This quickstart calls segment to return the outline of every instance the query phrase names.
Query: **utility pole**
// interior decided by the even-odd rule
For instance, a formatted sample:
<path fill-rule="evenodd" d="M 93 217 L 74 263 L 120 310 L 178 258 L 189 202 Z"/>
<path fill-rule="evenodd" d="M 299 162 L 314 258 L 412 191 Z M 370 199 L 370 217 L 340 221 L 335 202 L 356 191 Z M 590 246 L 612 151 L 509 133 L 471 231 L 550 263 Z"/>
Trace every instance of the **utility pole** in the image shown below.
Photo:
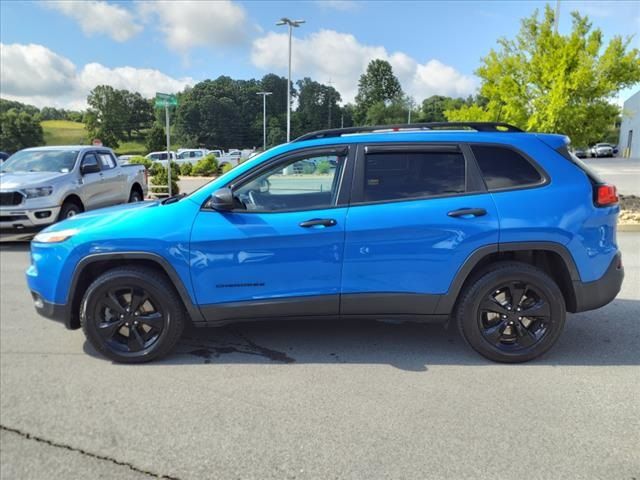
<path fill-rule="evenodd" d="M 276 23 L 277 26 L 288 25 L 289 31 L 289 40 L 288 63 L 288 72 L 287 95 L 287 142 L 290 142 L 290 137 L 291 105 L 291 94 L 290 90 L 291 86 L 291 73 L 292 51 L 292 31 L 294 27 L 298 27 L 306 21 L 304 20 L 290 20 L 289 18 L 283 17 L 280 21 Z"/>
<path fill-rule="evenodd" d="M 263 151 L 266 151 L 266 96 L 270 95 L 273 93 L 271 92 L 261 91 L 263 92 L 257 92 L 257 95 L 262 95 L 263 99 Z"/>
<path fill-rule="evenodd" d="M 328 104 L 328 128 L 332 128 L 332 119 L 331 115 L 332 103 L 333 96 L 331 91 L 333 83 L 331 79 L 329 79 L 328 83 L 329 87 Z"/>
<path fill-rule="evenodd" d="M 172 195 L 171 166 L 170 145 L 170 128 L 169 113 L 169 109 L 168 104 L 165 103 L 166 134 L 167 154 L 168 176 L 168 196 L 171 197 Z"/>
<path fill-rule="evenodd" d="M 556 7 L 554 17 L 554 31 L 557 35 L 558 32 L 558 28 L 560 11 L 560 0 L 556 0 Z"/>

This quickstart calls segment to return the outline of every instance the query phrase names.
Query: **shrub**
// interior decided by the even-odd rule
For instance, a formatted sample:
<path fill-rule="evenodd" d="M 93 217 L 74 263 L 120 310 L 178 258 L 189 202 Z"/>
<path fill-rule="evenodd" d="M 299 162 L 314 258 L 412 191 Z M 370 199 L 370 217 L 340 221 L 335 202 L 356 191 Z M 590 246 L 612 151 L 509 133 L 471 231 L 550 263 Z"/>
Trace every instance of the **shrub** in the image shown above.
<path fill-rule="evenodd" d="M 184 176 L 189 176 L 192 174 L 193 166 L 191 163 L 187 162 L 183 164 L 182 164 L 180 168 L 180 174 Z"/>
<path fill-rule="evenodd" d="M 326 161 L 321 161 L 317 166 L 315 171 L 319 174 L 327 174 L 331 171 L 331 166 L 330 162 Z"/>
<path fill-rule="evenodd" d="M 145 145 L 148 151 L 154 151 L 161 150 L 166 148 L 166 141 L 165 130 L 160 126 L 156 124 L 148 131 L 145 140 Z"/>
<path fill-rule="evenodd" d="M 137 164 L 144 165 L 147 170 L 151 172 L 152 166 L 152 161 L 142 156 L 135 156 L 129 159 L 129 164 Z"/>
<path fill-rule="evenodd" d="M 232 170 L 233 166 L 229 163 L 224 163 L 221 167 L 221 174 L 224 174 L 231 170 Z"/>
<path fill-rule="evenodd" d="M 218 162 L 213 154 L 209 154 L 198 161 L 194 167 L 193 166 L 192 173 L 195 175 L 208 176 L 212 176 L 218 173 Z"/>
<path fill-rule="evenodd" d="M 313 174 L 316 170 L 316 165 L 311 162 L 306 162 L 303 164 L 302 173 L 305 174 Z"/>
<path fill-rule="evenodd" d="M 151 192 L 154 193 L 166 194 L 168 192 L 166 188 L 168 184 L 168 169 L 158 164 L 154 164 L 154 173 L 151 179 L 152 186 L 150 188 Z M 179 194 L 179 187 L 177 183 L 178 173 L 177 166 L 174 162 L 172 165 L 172 194 Z"/>

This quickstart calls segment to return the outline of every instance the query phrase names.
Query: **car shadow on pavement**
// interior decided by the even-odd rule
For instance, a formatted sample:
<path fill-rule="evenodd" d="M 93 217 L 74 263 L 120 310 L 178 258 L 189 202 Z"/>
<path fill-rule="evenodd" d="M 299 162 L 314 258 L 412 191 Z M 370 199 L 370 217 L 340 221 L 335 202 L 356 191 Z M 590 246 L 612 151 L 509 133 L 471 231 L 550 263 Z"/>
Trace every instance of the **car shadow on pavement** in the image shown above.
<path fill-rule="evenodd" d="M 246 323 L 206 329 L 188 329 L 171 356 L 149 365 L 199 364 L 206 365 L 254 364 L 279 364 L 284 367 L 297 364 L 387 364 L 406 371 L 423 372 L 433 365 L 465 365 L 476 366 L 499 365 L 485 359 L 467 346 L 455 328 L 434 324 L 401 323 L 331 319 L 319 321 L 295 320 Z M 550 365 L 598 366 L 611 365 L 640 365 L 640 301 L 620 299 L 599 310 L 568 316 L 565 331 L 555 346 L 545 356 L 526 364 L 531 366 Z M 98 355 L 89 344 L 85 342 L 85 351 L 92 355 Z"/>
<path fill-rule="evenodd" d="M 11 241 L 3 240 L 0 236 L 0 251 L 15 252 L 28 252 L 30 249 L 30 239 L 21 242 L 15 241 Z"/>

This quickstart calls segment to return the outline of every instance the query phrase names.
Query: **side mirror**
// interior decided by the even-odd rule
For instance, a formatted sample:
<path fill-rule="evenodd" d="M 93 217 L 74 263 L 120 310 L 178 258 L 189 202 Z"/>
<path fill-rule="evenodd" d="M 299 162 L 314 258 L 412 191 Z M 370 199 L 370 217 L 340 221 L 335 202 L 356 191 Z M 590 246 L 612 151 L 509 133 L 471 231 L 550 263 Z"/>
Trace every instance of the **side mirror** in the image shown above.
<path fill-rule="evenodd" d="M 231 188 L 222 188 L 215 191 L 211 196 L 209 203 L 210 207 L 218 211 L 229 211 L 233 210 L 235 206 L 235 202 L 233 194 Z"/>
<path fill-rule="evenodd" d="M 94 162 L 88 161 L 90 162 L 85 162 L 81 165 L 80 170 L 81 174 L 83 175 L 92 173 L 96 173 L 100 172 L 100 168 L 97 163 L 98 162 Z"/>

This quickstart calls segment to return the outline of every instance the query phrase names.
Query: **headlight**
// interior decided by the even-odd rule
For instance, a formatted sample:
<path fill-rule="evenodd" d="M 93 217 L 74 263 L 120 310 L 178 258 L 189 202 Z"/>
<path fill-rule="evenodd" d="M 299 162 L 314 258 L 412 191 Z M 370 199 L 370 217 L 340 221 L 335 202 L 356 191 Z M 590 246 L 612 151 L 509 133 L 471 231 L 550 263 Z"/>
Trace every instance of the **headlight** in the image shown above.
<path fill-rule="evenodd" d="M 27 188 L 23 190 L 27 198 L 34 198 L 47 196 L 52 194 L 53 187 L 39 187 L 35 188 Z"/>
<path fill-rule="evenodd" d="M 42 243 L 59 243 L 64 241 L 70 238 L 77 233 L 78 233 L 78 229 L 68 229 L 64 230 L 49 232 L 42 232 L 38 234 L 34 237 L 33 242 Z"/>

